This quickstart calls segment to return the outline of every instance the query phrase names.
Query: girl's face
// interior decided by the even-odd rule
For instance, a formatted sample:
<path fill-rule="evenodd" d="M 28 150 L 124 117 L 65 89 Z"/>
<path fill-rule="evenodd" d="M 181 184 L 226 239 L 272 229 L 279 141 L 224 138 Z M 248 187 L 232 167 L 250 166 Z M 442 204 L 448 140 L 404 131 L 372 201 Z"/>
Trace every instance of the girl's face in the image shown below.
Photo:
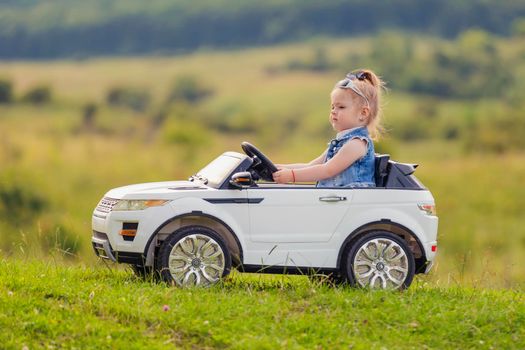
<path fill-rule="evenodd" d="M 361 126 L 367 125 L 368 117 L 368 110 L 360 104 L 357 98 L 353 99 L 352 92 L 337 88 L 331 92 L 331 109 L 329 119 L 333 129 L 337 132 Z"/>

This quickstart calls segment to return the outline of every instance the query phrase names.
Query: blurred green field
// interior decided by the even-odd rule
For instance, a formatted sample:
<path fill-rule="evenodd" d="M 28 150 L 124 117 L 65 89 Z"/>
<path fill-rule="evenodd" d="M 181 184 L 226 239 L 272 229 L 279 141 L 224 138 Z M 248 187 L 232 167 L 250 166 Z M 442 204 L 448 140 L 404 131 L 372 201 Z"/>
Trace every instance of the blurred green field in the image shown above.
<path fill-rule="evenodd" d="M 323 47 L 328 59 L 347 56 L 354 46 L 365 47 L 371 43 L 366 37 L 349 40 L 335 40 L 226 52 L 204 51 L 189 55 L 165 57 L 109 58 L 73 61 L 27 62 L 0 62 L 0 77 L 11 79 L 16 102 L 0 105 L 0 235 L 2 256 L 40 258 L 57 249 L 68 252 L 72 261 L 81 260 L 89 264 L 99 264 L 90 249 L 91 212 L 104 193 L 111 188 L 132 183 L 186 178 L 222 152 L 229 150 L 240 151 L 239 143 L 246 139 L 257 145 L 276 163 L 307 161 L 320 154 L 332 134 L 327 120 L 330 89 L 335 81 L 348 70 L 359 67 L 335 67 L 324 71 L 296 70 L 275 72 L 275 68 L 301 57 L 311 58 L 317 47 Z M 378 150 L 391 154 L 395 160 L 422 164 L 415 174 L 433 191 L 440 219 L 438 259 L 433 273 L 424 279 L 440 285 L 471 285 L 493 288 L 525 286 L 525 268 L 522 263 L 525 250 L 525 229 L 522 225 L 522 209 L 525 202 L 525 153 L 519 150 L 477 151 L 471 145 L 483 136 L 489 142 L 494 134 L 473 133 L 473 122 L 504 114 L 509 110 L 506 102 L 496 97 L 481 99 L 439 99 L 414 95 L 393 89 L 386 94 L 384 103 L 385 121 L 389 133 L 378 144 Z M 175 80 L 189 76 L 214 92 L 200 103 L 166 102 Z M 121 86 L 147 91 L 152 98 L 144 111 L 107 104 L 108 90 Z M 26 91 L 39 83 L 51 87 L 52 97 L 49 103 L 35 105 L 17 99 Z M 434 42 L 422 39 L 416 42 L 416 49 L 423 54 Z M 92 120 L 85 116 L 88 104 L 96 107 Z M 505 53 L 511 52 L 512 43 L 505 43 Z"/>

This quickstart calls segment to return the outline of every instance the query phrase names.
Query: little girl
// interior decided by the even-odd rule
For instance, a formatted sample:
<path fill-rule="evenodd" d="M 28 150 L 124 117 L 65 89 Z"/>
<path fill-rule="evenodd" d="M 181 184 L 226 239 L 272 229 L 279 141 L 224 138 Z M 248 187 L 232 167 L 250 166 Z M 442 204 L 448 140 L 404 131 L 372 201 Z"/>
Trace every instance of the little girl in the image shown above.
<path fill-rule="evenodd" d="M 374 147 L 372 139 L 377 137 L 380 129 L 379 106 L 380 93 L 383 83 L 371 70 L 361 70 L 347 74 L 345 78 L 337 83 L 331 93 L 331 108 L 329 119 L 333 128 L 337 133 L 336 138 L 328 144 L 328 149 L 324 151 L 322 155 L 308 163 L 286 164 L 277 165 L 279 170 L 272 175 L 276 183 L 302 182 L 317 181 L 317 187 L 374 187 Z"/>

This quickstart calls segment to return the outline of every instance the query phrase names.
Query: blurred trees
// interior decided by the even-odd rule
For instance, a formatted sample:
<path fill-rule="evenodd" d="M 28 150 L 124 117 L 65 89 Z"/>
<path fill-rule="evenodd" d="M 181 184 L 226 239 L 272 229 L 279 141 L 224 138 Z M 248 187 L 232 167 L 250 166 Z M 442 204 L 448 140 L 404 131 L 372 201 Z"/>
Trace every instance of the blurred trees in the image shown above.
<path fill-rule="evenodd" d="M 409 142 L 433 139 L 462 143 L 467 151 L 498 152 L 523 149 L 525 128 L 525 38 L 521 33 L 519 20 L 513 23 L 513 36 L 503 38 L 481 29 L 468 29 L 460 33 L 453 39 L 416 35 L 412 33 L 392 31 L 382 31 L 373 36 L 350 41 L 336 40 L 319 40 L 308 46 L 310 51 L 302 49 L 294 56 L 286 55 L 265 65 L 252 56 L 249 68 L 262 76 L 258 84 L 264 85 L 270 80 L 286 82 L 296 78 L 336 79 L 351 69 L 371 68 L 385 80 L 392 95 L 386 94 L 385 104 L 387 135 L 394 139 Z M 202 73 L 179 73 L 167 87 L 153 96 L 146 85 L 110 86 L 104 97 L 106 104 L 99 101 L 83 101 L 77 110 L 81 113 L 81 131 L 104 134 L 118 133 L 139 135 L 145 129 L 144 141 L 151 142 L 158 140 L 180 148 L 195 149 L 205 147 L 205 140 L 220 134 L 236 137 L 240 135 L 259 137 L 269 145 L 279 143 L 289 133 L 325 139 L 333 133 L 327 122 L 312 121 L 319 112 L 313 104 L 299 103 L 297 110 L 282 102 L 283 94 L 268 94 L 265 100 L 283 107 L 268 115 L 242 95 L 225 98 L 220 84 L 229 84 L 228 79 L 210 79 Z M 22 97 L 13 98 L 11 81 L 0 81 L 0 100 L 42 103 L 51 99 L 51 86 L 40 84 L 29 88 Z M 124 118 L 130 117 L 126 126 L 113 122 L 116 112 Z M 57 105 L 65 102 L 58 98 Z"/>
<path fill-rule="evenodd" d="M 176 79 L 170 92 L 166 103 L 181 102 L 185 102 L 191 104 L 196 104 L 209 97 L 213 95 L 213 90 L 195 77 L 188 75 L 184 75 L 186 76 L 181 76 Z"/>
<path fill-rule="evenodd" d="M 47 103 L 51 100 L 52 95 L 52 91 L 50 86 L 46 85 L 39 85 L 29 89 L 22 97 L 22 101 L 38 105 L 42 104 Z"/>
<path fill-rule="evenodd" d="M 52 90 L 50 86 L 41 84 L 31 87 L 20 97 L 20 101 L 34 104 L 38 105 L 50 102 L 52 95 Z M 13 84 L 10 80 L 4 79 L 0 79 L 0 104 L 4 104 L 11 103 L 15 102 L 15 96 L 13 92 Z"/>
<path fill-rule="evenodd" d="M 501 96 L 503 92 L 511 86 L 512 82 L 511 66 L 503 64 L 504 60 L 500 55 L 495 46 L 495 40 L 487 33 L 480 30 L 469 30 L 460 35 L 452 48 L 436 47 L 424 71 L 418 72 L 418 76 L 409 75 L 411 81 L 407 82 L 408 91 L 416 93 L 425 93 L 440 97 L 462 98 L 491 97 Z"/>
<path fill-rule="evenodd" d="M 106 97 L 106 101 L 109 105 L 116 106 L 126 107 L 137 112 L 144 112 L 149 106 L 151 98 L 150 94 L 146 91 L 139 89 L 128 87 L 114 87 L 108 92 Z"/>
<path fill-rule="evenodd" d="M 498 114 L 476 120 L 471 131 L 467 133 L 464 141 L 466 149 L 470 151 L 497 153 L 504 153 L 510 151 L 523 151 L 525 148 L 525 138 L 522 136 L 525 135 L 525 117 L 522 113 L 521 115 L 511 110 L 506 110 L 505 113 Z"/>
<path fill-rule="evenodd" d="M 330 60 L 328 56 L 327 51 L 325 47 L 316 47 L 312 53 L 312 57 L 306 57 L 294 58 L 289 60 L 281 65 L 271 65 L 265 68 L 266 73 L 271 74 L 279 74 L 284 72 L 293 71 L 307 71 L 323 73 L 331 69 L 335 68 L 335 66 Z"/>
<path fill-rule="evenodd" d="M 519 18 L 515 20 L 512 25 L 512 31 L 514 35 L 519 36 L 525 36 L 525 18 Z"/>
<path fill-rule="evenodd" d="M 487 32 L 480 30 L 468 30 L 460 34 L 453 42 L 440 42 L 433 39 L 433 44 L 423 52 L 416 52 L 414 39 L 409 35 L 392 32 L 380 34 L 372 42 L 371 54 L 356 61 L 361 64 L 376 67 L 386 79 L 390 87 L 397 90 L 405 90 L 411 93 L 430 95 L 437 97 L 456 98 L 474 98 L 496 96 L 501 96 L 503 91 L 512 86 L 512 67 L 501 63 L 505 61 L 496 47 L 496 39 Z"/>
<path fill-rule="evenodd" d="M 41 197 L 23 185 L 2 183 L 0 186 L 0 222 L 4 221 L 13 225 L 17 225 L 21 226 L 30 224 L 48 205 L 44 198 Z"/>
<path fill-rule="evenodd" d="M 484 1 L 468 0 L 459 1 L 453 0 L 402 0 L 373 2 L 358 0 L 305 1 L 301 0 L 262 1 L 205 0 L 190 2 L 179 0 L 152 0 L 147 2 L 126 0 L 94 0 L 87 2 L 79 0 L 35 0 L 22 2 L 10 1 L 0 3 L 0 57 L 7 58 L 29 57 L 33 58 L 70 57 L 81 57 L 105 54 L 131 54 L 164 51 L 176 52 L 192 50 L 202 47 L 231 47 L 250 46 L 290 41 L 321 35 L 337 36 L 371 34 L 384 30 L 397 29 L 451 38 L 469 28 L 479 28 L 491 33 L 502 35 L 523 32 L 523 19 L 525 15 L 525 2 L 518 0 L 488 0 Z"/>
<path fill-rule="evenodd" d="M 390 107 L 386 108 L 386 115 L 397 114 L 393 119 L 388 118 L 387 133 L 397 139 L 410 142 L 434 138 L 461 141 L 467 151 L 498 152 L 525 149 L 525 119 L 525 38 L 518 29 L 510 39 L 502 39 L 480 29 L 467 29 L 452 40 L 444 40 L 434 37 L 422 38 L 413 34 L 392 31 L 379 33 L 364 44 L 362 49 L 349 48 L 346 56 L 335 56 L 326 51 L 327 69 L 339 74 L 358 68 L 372 68 L 386 81 L 388 89 L 397 94 L 406 92 L 412 102 L 404 105 L 405 109 L 392 111 Z M 315 65 L 303 64 L 290 65 L 289 62 L 307 62 L 298 58 L 289 59 L 280 66 L 265 67 L 266 74 L 285 74 L 298 70 L 316 73 Z"/>
<path fill-rule="evenodd" d="M 12 89 L 12 85 L 11 81 L 3 79 L 0 79 L 0 104 L 10 103 L 11 102 L 13 97 Z"/>

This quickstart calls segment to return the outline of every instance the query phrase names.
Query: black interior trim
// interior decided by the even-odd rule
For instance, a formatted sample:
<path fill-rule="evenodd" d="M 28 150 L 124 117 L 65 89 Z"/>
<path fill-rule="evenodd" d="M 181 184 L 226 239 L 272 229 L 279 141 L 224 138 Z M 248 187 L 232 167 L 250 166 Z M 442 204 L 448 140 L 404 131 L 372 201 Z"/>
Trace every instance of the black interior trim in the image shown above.
<path fill-rule="evenodd" d="M 256 204 L 260 203 L 265 199 L 263 198 L 204 198 L 202 199 L 206 201 L 213 204 Z"/>

